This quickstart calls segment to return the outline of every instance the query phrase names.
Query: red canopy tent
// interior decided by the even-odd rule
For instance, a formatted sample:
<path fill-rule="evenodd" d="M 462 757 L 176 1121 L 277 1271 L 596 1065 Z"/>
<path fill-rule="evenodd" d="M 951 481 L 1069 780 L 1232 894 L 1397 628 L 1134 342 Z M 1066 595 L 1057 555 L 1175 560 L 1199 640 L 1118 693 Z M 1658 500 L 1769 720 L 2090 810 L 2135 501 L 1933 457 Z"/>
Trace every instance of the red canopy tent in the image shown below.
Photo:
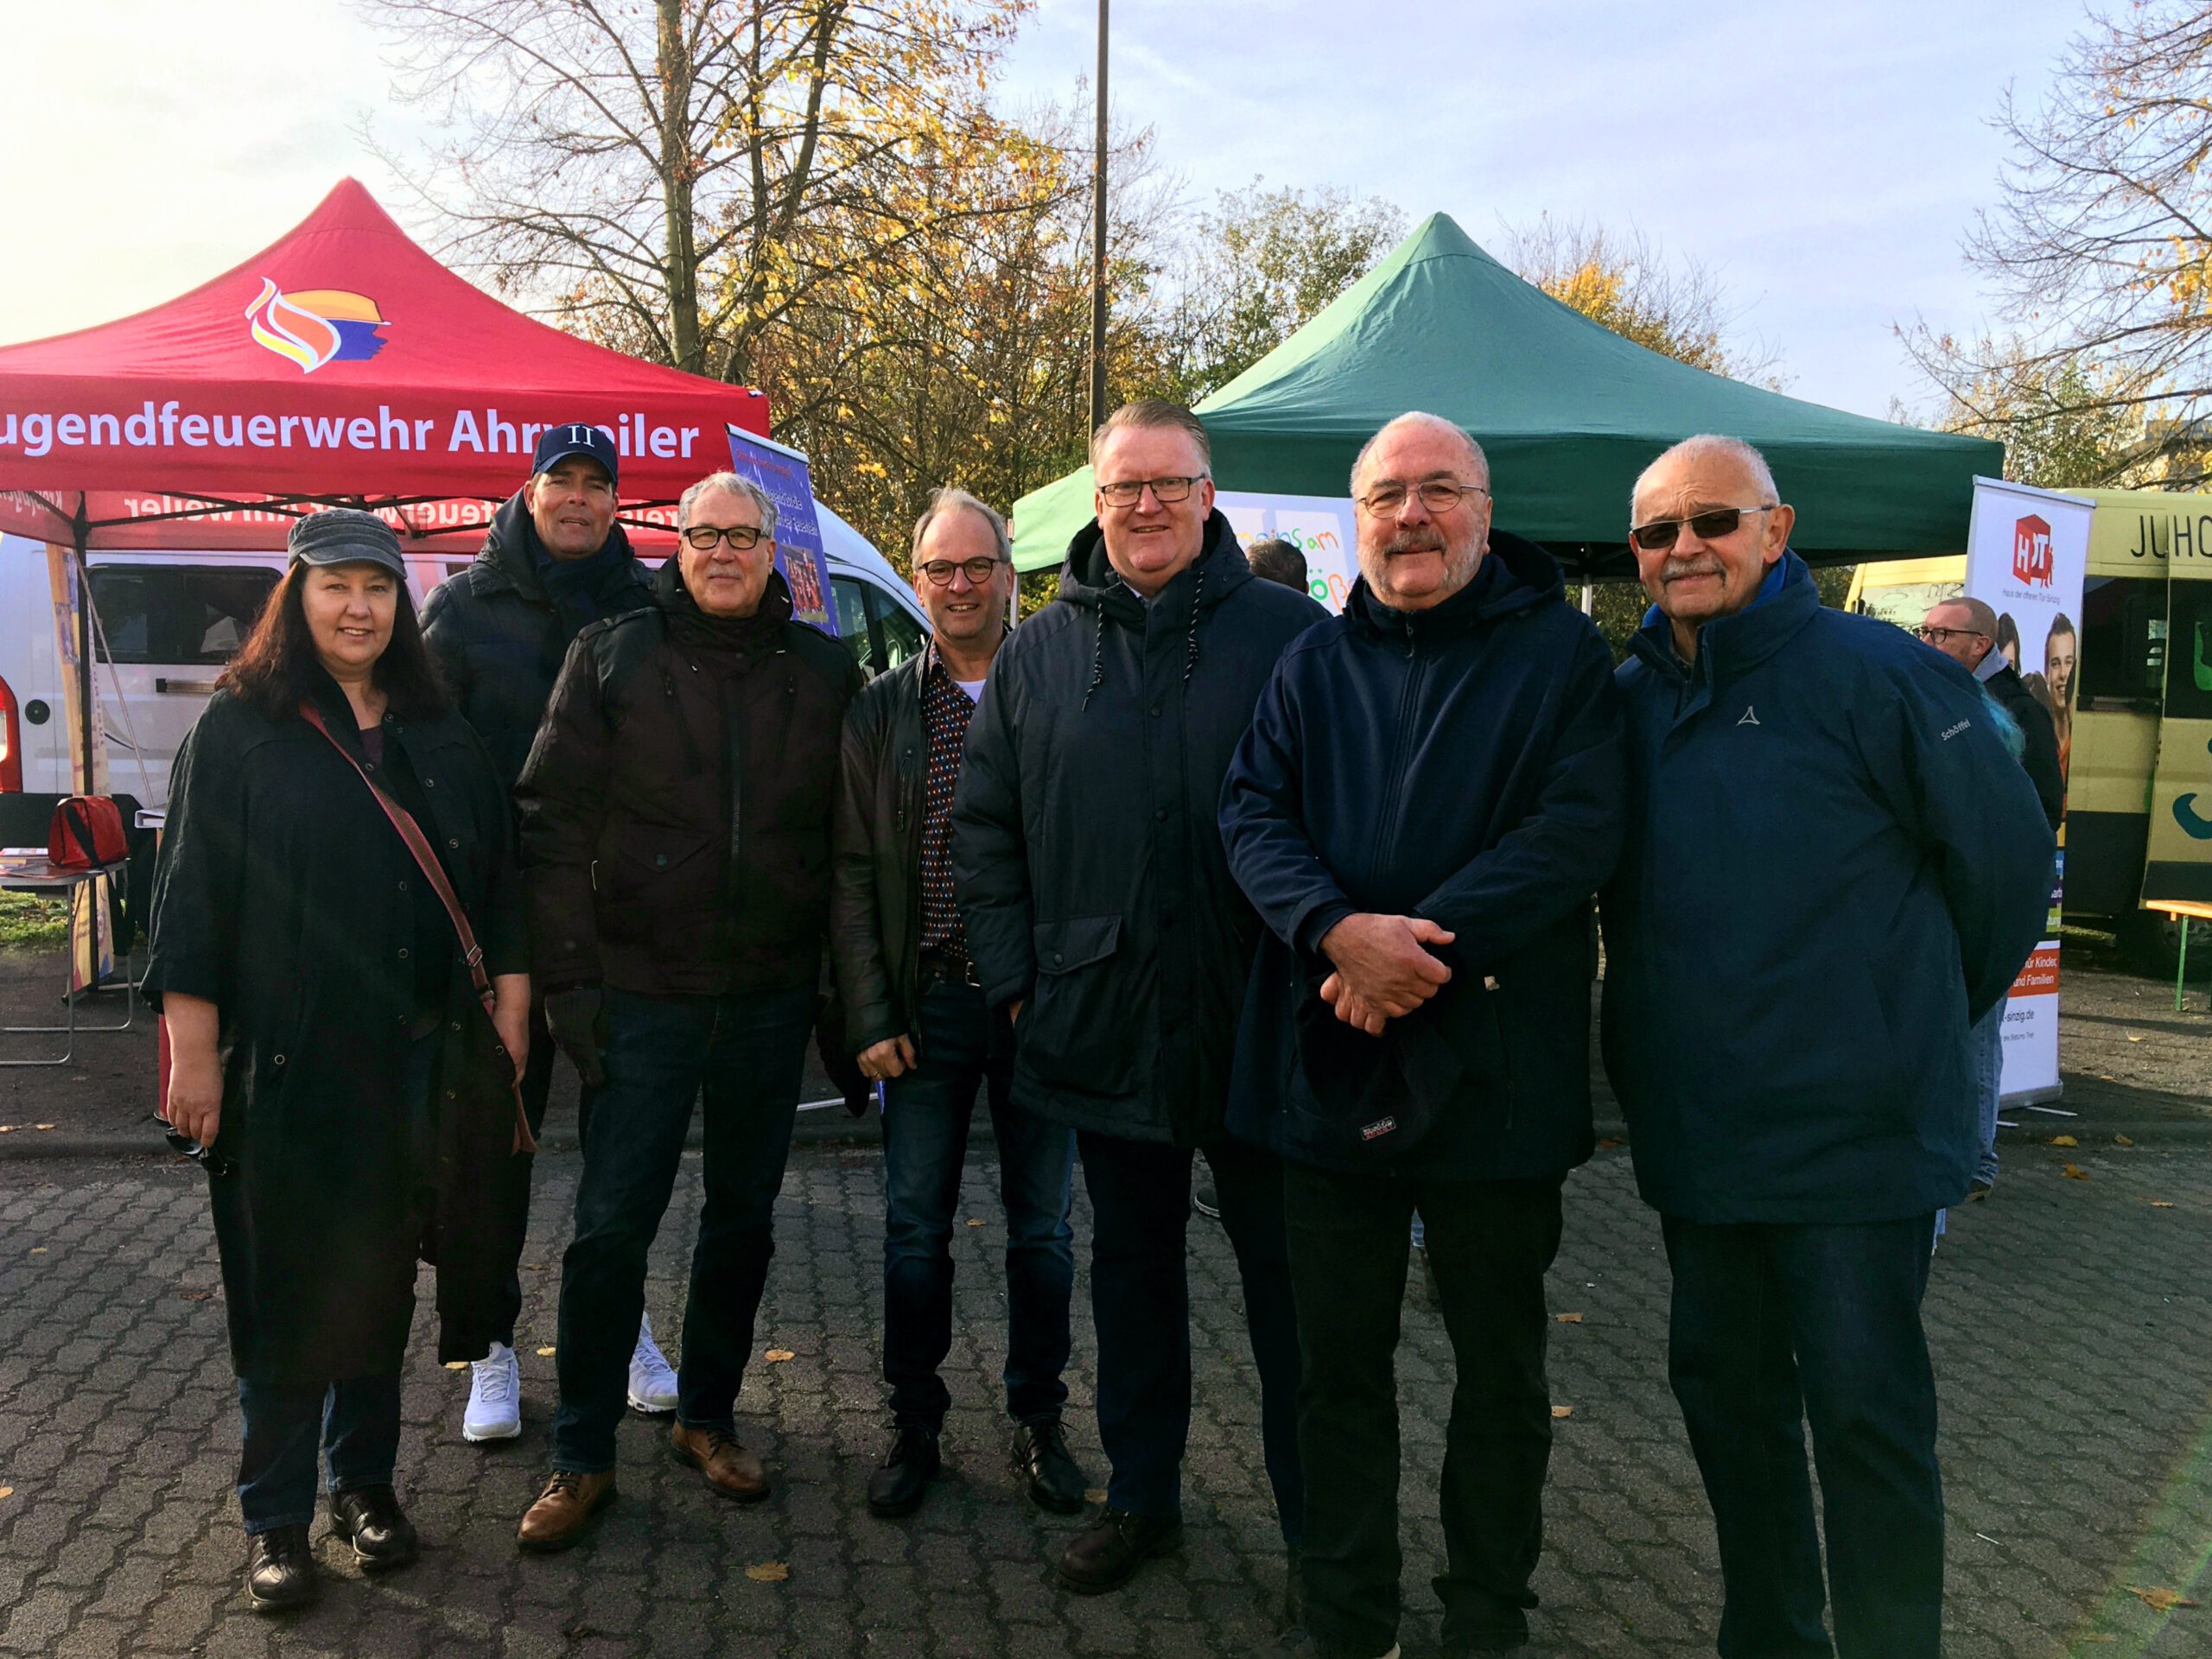
<path fill-rule="evenodd" d="M 581 421 L 602 427 L 616 440 L 626 510 L 647 524 L 693 480 L 729 464 L 726 425 L 767 435 L 764 394 L 653 365 L 565 334 L 500 304 L 442 266 L 409 238 L 356 181 L 344 180 L 294 231 L 234 269 L 165 305 L 110 324 L 0 349 L 0 530 L 75 547 L 79 575 L 88 546 L 278 546 L 291 519 L 325 505 L 363 505 L 383 512 L 409 536 L 456 534 L 472 549 L 480 538 L 481 502 L 505 499 L 524 482 L 537 435 L 550 423 Z M 91 708 L 89 639 L 79 606 L 79 665 L 85 709 Z"/>

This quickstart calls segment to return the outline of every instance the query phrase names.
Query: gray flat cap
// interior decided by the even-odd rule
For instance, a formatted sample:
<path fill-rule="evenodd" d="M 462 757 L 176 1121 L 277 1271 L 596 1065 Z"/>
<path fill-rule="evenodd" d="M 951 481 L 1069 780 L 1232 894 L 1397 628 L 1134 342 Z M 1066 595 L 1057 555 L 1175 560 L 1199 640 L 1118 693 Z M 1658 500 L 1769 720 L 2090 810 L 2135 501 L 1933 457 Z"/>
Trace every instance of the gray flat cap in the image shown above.
<path fill-rule="evenodd" d="M 292 558 L 315 567 L 366 562 L 381 566 L 404 580 L 406 573 L 398 537 L 391 526 L 375 514 L 358 509 L 338 507 L 311 513 L 296 521 L 288 535 L 288 549 Z"/>

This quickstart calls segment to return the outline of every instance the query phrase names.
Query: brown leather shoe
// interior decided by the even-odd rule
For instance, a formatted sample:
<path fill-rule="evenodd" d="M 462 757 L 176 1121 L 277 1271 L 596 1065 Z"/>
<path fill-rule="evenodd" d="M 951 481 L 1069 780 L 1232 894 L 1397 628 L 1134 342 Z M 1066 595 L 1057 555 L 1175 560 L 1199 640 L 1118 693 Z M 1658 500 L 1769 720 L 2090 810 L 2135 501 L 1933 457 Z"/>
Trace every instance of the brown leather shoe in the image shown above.
<path fill-rule="evenodd" d="M 614 1471 L 585 1474 L 556 1470 L 524 1516 L 517 1532 L 517 1545 L 526 1551 L 549 1552 L 564 1549 L 579 1541 L 592 1516 L 617 1499 Z"/>
<path fill-rule="evenodd" d="M 762 1459 L 723 1430 L 691 1428 L 678 1421 L 671 1427 L 671 1446 L 677 1462 L 701 1470 L 708 1484 L 720 1494 L 740 1503 L 757 1503 L 769 1497 L 770 1483 Z"/>

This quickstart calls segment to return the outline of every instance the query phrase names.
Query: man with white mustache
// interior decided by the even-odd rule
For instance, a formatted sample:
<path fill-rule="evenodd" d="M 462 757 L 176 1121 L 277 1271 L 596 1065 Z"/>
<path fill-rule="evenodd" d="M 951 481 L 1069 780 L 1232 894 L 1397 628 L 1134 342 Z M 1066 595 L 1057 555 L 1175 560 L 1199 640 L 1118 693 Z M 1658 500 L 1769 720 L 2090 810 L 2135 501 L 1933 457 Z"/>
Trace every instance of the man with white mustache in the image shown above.
<path fill-rule="evenodd" d="M 1437 1583 L 1447 1655 L 1515 1650 L 1527 1644 L 1550 1440 L 1543 1278 L 1560 1242 L 1562 1179 L 1593 1150 L 1588 1059 L 1591 898 L 1616 858 L 1625 788 L 1621 720 L 1610 652 L 1591 621 L 1565 602 L 1560 569 L 1542 547 L 1491 528 L 1490 467 L 1470 435 L 1438 416 L 1414 412 L 1384 425 L 1352 468 L 1361 575 L 1340 617 L 1306 632 L 1282 657 L 1230 770 L 1220 812 L 1231 870 L 1267 924 L 1244 1005 L 1229 1128 L 1284 1157 L 1284 1205 L 1304 1372 L 1297 1422 L 1308 1492 L 1304 1552 L 1309 1630 L 1286 1650 L 1318 1659 L 1395 1656 L 1400 1605 L 1398 1414 L 1392 1367 L 1415 1213 L 1458 1368 L 1440 1490 L 1447 1567 Z"/>
<path fill-rule="evenodd" d="M 1758 450 L 1735 438 L 1701 435 L 1661 454 L 1635 484 L 1630 542 L 1654 606 L 1618 677 L 1629 714 L 1632 791 L 1621 867 L 1605 892 L 1605 1063 L 1626 1113 L 1641 1196 L 1658 1211 L 1674 1281 L 1668 1366 L 1715 1518 L 1726 1592 L 1719 1653 L 1773 1659 L 1936 1659 L 1941 1643 L 1944 1516 L 1936 1452 L 1936 1397 L 1921 1315 L 1936 1211 L 1965 1198 L 1979 1152 L 1967 1026 L 1999 1001 L 2040 933 L 2052 872 L 2053 838 L 2029 779 L 2000 739 L 1967 671 L 1882 622 L 1827 608 L 1789 540 L 1795 518 Z M 1821 1478 L 1834 1643 L 1823 1622 L 1823 1564 L 1803 1446 L 1808 1422 Z"/>

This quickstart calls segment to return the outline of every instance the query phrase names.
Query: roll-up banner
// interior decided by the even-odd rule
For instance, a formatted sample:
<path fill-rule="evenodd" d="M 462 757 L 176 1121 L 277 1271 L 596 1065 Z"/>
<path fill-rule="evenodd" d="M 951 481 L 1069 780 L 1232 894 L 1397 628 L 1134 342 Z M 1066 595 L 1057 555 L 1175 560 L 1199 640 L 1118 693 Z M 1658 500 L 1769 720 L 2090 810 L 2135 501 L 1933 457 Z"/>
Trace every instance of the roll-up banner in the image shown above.
<path fill-rule="evenodd" d="M 1280 537 L 1299 548 L 1307 561 L 1309 594 L 1332 613 L 1339 613 L 1358 574 L 1352 504 L 1349 499 L 1223 492 L 1217 493 L 1216 507 L 1228 518 L 1242 545 L 1248 549 L 1259 541 Z"/>
<path fill-rule="evenodd" d="M 836 637 L 838 632 L 807 457 L 803 454 L 729 424 L 726 428 L 734 473 L 760 486 L 777 505 L 775 568 L 783 574 L 792 594 L 794 618 Z"/>
<path fill-rule="evenodd" d="M 1999 615 L 1999 648 L 2007 655 L 2032 694 L 2051 711 L 2058 738 L 2062 776 L 2069 765 L 2079 624 L 2094 502 L 1982 477 L 1976 478 L 1964 589 Z M 2004 1021 L 2001 1096 L 2008 1103 L 2032 1103 L 2061 1094 L 2058 1052 L 2059 925 L 2065 853 L 2062 823 L 2057 879 L 2054 880 L 2045 936 L 2012 986 Z"/>

